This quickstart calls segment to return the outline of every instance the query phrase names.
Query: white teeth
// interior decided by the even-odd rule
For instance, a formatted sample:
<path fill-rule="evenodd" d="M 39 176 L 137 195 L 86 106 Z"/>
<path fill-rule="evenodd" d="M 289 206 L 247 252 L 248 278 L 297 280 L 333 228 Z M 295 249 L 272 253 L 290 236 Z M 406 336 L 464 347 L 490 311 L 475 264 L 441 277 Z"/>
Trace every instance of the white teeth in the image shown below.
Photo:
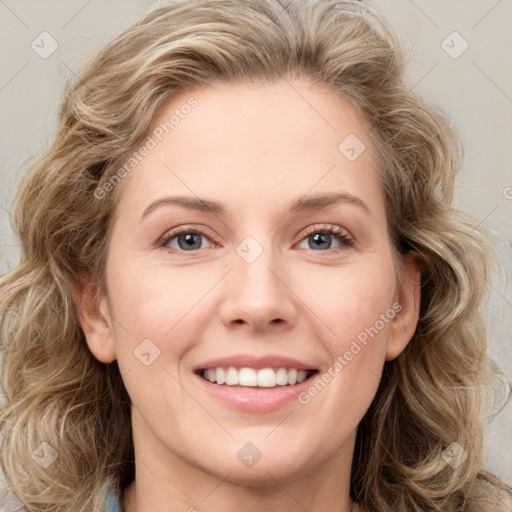
<path fill-rule="evenodd" d="M 311 372 L 306 370 L 289 369 L 282 367 L 277 369 L 267 368 L 257 370 L 248 367 L 244 367 L 238 370 L 235 367 L 231 366 L 227 368 L 219 367 L 205 370 L 202 377 L 213 383 L 222 384 L 233 386 L 237 385 L 251 387 L 265 387 L 270 388 L 278 386 L 293 385 L 300 383 L 307 379 Z"/>
<path fill-rule="evenodd" d="M 300 383 L 306 380 L 308 374 L 307 373 L 305 370 L 299 370 L 297 376 L 297 382 Z"/>
<path fill-rule="evenodd" d="M 239 384 L 243 386 L 257 386 L 257 375 L 255 370 L 251 368 L 241 368 L 239 372 Z"/>
<path fill-rule="evenodd" d="M 258 386 L 263 387 L 274 387 L 276 384 L 276 374 L 274 370 L 270 368 L 265 368 L 267 369 L 262 369 L 258 371 L 257 376 L 257 382 Z"/>
<path fill-rule="evenodd" d="M 296 384 L 297 380 L 297 375 L 298 371 L 296 369 L 292 369 L 288 371 L 288 384 L 292 385 Z"/>
<path fill-rule="evenodd" d="M 277 386 L 278 385 L 287 385 L 288 383 L 288 373 L 286 369 L 284 368 L 279 368 L 277 372 L 275 377 Z"/>
<path fill-rule="evenodd" d="M 217 384 L 224 384 L 226 381 L 226 373 L 223 368 L 220 367 L 216 369 L 216 380 Z"/>
<path fill-rule="evenodd" d="M 237 370 L 233 367 L 229 367 L 227 370 L 225 384 L 230 385 L 238 385 L 239 381 L 239 374 Z"/>

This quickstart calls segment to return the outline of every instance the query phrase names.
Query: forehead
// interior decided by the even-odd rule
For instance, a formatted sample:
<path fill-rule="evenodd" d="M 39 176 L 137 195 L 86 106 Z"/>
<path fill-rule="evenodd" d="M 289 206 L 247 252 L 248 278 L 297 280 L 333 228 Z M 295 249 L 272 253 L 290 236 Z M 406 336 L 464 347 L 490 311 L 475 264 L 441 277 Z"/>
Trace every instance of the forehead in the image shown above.
<path fill-rule="evenodd" d="M 181 92 L 167 99 L 157 110 L 147 131 L 147 135 L 154 135 L 158 139 L 173 140 L 175 144 L 186 143 L 189 148 L 208 142 L 215 142 L 222 149 L 230 145 L 230 141 L 236 141 L 237 145 L 254 153 L 259 151 L 280 149 L 284 152 L 290 149 L 285 142 L 292 140 L 305 142 L 301 147 L 293 147 L 294 153 L 310 159 L 325 154 L 325 149 L 330 148 L 329 154 L 338 156 L 340 138 L 351 133 L 362 139 L 367 139 L 369 125 L 352 104 L 325 86 L 302 79 L 293 81 L 283 80 L 272 82 L 214 82 L 207 86 Z M 265 141 L 265 146 L 254 145 L 259 141 Z"/>
<path fill-rule="evenodd" d="M 136 163 L 122 184 L 125 201 L 139 208 L 164 192 L 185 193 L 207 198 L 215 196 L 247 208 L 247 195 L 267 200 L 305 195 L 310 189 L 316 193 L 337 190 L 349 191 L 354 194 L 379 193 L 375 155 L 367 122 L 352 105 L 328 89 L 303 80 L 282 80 L 274 83 L 251 82 L 240 83 L 215 82 L 208 86 L 181 92 L 169 98 L 158 108 L 146 133 L 145 141 L 138 151 L 145 145 L 152 147 Z"/>

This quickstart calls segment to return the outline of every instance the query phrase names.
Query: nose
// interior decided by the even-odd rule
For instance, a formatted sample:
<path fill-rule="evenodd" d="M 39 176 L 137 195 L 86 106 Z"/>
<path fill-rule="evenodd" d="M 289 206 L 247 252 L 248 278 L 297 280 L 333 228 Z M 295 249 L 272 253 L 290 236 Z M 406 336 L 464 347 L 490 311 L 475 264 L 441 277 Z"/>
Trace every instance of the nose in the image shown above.
<path fill-rule="evenodd" d="M 223 324 L 230 328 L 235 327 L 239 329 L 243 326 L 248 330 L 261 333 L 287 330 L 293 327 L 297 320 L 296 298 L 289 283 L 290 279 L 289 275 L 269 249 L 264 251 L 255 261 L 249 262 L 237 254 L 233 255 L 234 267 L 224 281 L 224 294 L 220 309 L 220 314 Z"/>

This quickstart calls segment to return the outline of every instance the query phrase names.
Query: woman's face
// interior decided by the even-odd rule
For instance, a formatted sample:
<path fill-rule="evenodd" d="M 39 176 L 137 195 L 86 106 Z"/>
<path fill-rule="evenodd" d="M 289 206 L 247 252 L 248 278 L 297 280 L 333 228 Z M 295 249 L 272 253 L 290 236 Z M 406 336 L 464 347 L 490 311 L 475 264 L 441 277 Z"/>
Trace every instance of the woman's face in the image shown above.
<path fill-rule="evenodd" d="M 357 427 L 374 398 L 385 360 L 396 358 L 411 338 L 417 321 L 419 272 L 413 260 L 405 260 L 406 286 L 398 288 L 386 222 L 385 205 L 367 125 L 351 106 L 324 89 L 301 81 L 266 84 L 216 83 L 177 95 L 158 109 L 136 163 L 117 186 L 122 187 L 106 267 L 108 299 L 102 299 L 98 317 L 90 318 L 86 337 L 92 353 L 104 363 L 117 359 L 131 401 L 136 455 L 155 471 L 194 470 L 238 482 L 273 482 L 314 473 L 317 468 L 349 466 Z"/>

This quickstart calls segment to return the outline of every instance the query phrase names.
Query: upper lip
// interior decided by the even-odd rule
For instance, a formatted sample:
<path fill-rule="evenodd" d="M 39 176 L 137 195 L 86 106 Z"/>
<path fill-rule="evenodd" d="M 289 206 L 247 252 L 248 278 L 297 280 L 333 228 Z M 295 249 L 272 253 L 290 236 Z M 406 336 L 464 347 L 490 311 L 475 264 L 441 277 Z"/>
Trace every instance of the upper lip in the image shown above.
<path fill-rule="evenodd" d="M 230 366 L 242 368 L 247 367 L 255 369 L 272 368 L 294 368 L 300 370 L 313 370 L 317 369 L 313 365 L 291 358 L 277 355 L 257 356 L 241 354 L 209 360 L 195 367 L 194 371 L 217 368 L 218 367 L 230 367 Z"/>

